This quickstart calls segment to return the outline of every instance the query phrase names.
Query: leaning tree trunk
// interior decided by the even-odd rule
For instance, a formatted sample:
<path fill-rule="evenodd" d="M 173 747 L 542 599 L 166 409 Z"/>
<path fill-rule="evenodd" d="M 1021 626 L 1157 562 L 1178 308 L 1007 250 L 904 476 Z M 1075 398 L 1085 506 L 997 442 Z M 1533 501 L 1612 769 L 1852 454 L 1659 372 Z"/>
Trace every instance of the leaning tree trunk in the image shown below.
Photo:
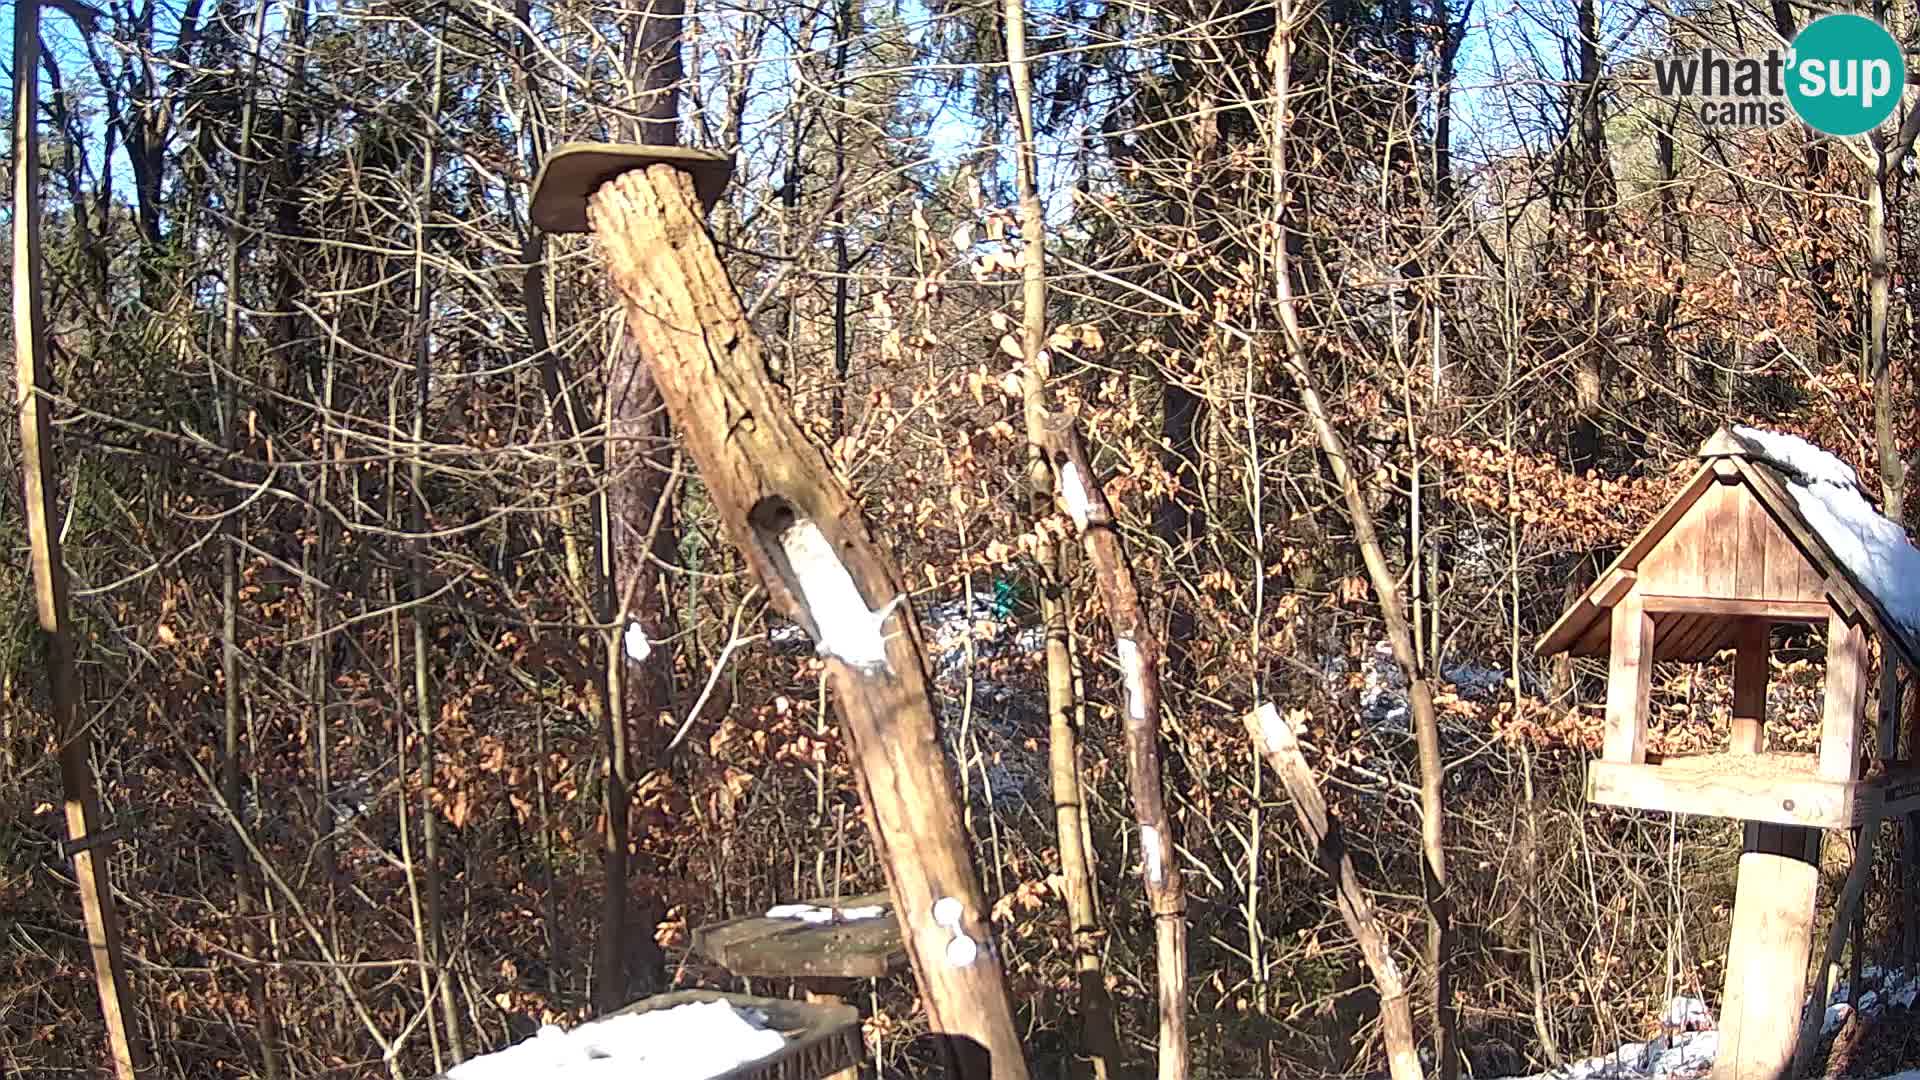
<path fill-rule="evenodd" d="M 1442 1080 L 1457 1077 L 1455 1046 L 1456 1013 L 1453 1005 L 1450 966 L 1453 932 L 1445 853 L 1444 773 L 1435 705 L 1423 658 L 1415 650 L 1412 631 L 1399 591 L 1399 579 L 1387 563 L 1375 529 L 1373 516 L 1350 464 L 1345 445 L 1316 387 L 1292 285 L 1285 229 L 1279 229 L 1273 242 L 1275 304 L 1281 326 L 1285 362 L 1342 495 L 1396 661 L 1406 678 L 1419 759 L 1424 895 L 1428 914 L 1426 964 L 1435 1020 L 1434 1057 Z M 1281 0 L 1281 19 L 1270 50 L 1274 82 L 1271 160 L 1278 205 L 1283 211 L 1288 207 L 1289 176 L 1286 153 L 1286 125 L 1281 122 L 1289 107 L 1294 1 Z"/>
<path fill-rule="evenodd" d="M 1159 1012 L 1159 1075 L 1162 1080 L 1178 1080 L 1189 1073 L 1189 1050 L 1186 1026 L 1186 982 L 1187 948 L 1186 899 L 1174 831 L 1164 798 L 1159 740 L 1162 696 L 1159 641 L 1140 603 L 1111 507 L 1094 475 L 1073 420 L 1062 416 L 1048 419 L 1042 434 L 1042 447 L 1059 483 L 1060 497 L 1072 519 L 1097 582 L 1115 639 L 1126 698 L 1123 714 L 1130 791 L 1142 854 L 1142 877 L 1155 924 Z"/>
<path fill-rule="evenodd" d="M 764 353 L 705 229 L 690 176 L 670 165 L 654 164 L 605 183 L 590 200 L 588 215 L 625 308 L 628 327 L 708 489 L 715 511 L 779 612 L 809 631 L 823 657 L 856 770 L 872 840 L 886 871 L 894 905 L 939 1050 L 952 1076 L 1025 1080 L 1027 1069 L 946 761 L 940 748 L 920 640 L 894 568 L 823 451 L 807 437 L 769 380 Z"/>
<path fill-rule="evenodd" d="M 57 736 L 68 845 L 114 1071 L 118 1080 L 136 1080 L 147 1061 L 135 1029 L 138 1008 L 126 974 L 119 919 L 106 865 L 109 837 L 99 836 L 101 812 L 92 766 L 93 727 L 80 714 L 78 676 L 68 600 L 68 580 L 62 556 L 51 404 L 53 384 L 42 289 L 39 192 L 40 150 L 37 127 L 40 56 L 39 4 L 25 0 L 14 8 L 12 271 L 17 412 L 21 442 L 25 516 L 38 625 L 48 678 L 53 726 Z"/>

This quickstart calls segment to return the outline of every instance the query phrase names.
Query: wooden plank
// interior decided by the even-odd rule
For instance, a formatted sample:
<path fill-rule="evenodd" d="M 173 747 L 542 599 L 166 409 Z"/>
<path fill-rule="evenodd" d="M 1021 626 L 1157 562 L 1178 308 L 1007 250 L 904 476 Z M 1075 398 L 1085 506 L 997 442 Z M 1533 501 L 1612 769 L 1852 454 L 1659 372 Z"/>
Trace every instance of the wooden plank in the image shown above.
<path fill-rule="evenodd" d="M 1736 570 L 1735 593 L 1741 597 L 1755 598 L 1771 596 L 1766 590 L 1767 557 L 1773 543 L 1772 534 L 1778 531 L 1752 493 L 1743 485 L 1740 489 L 1738 524 L 1738 564 Z"/>
<path fill-rule="evenodd" d="M 1612 608 L 1608 691 L 1603 756 L 1608 762 L 1639 763 L 1645 760 L 1646 723 L 1648 714 L 1655 639 L 1653 619 L 1642 610 L 1637 595 L 1631 593 Z"/>
<path fill-rule="evenodd" d="M 1718 754 L 1669 759 L 1663 764 L 1632 764 L 1603 760 L 1589 763 L 1587 794 L 1589 802 L 1653 811 L 1721 817 L 1821 828 L 1850 828 L 1861 812 L 1862 791 L 1853 783 L 1832 781 L 1816 776 L 1810 756 L 1804 770 L 1795 774 L 1777 769 L 1779 754 L 1742 755 Z"/>
<path fill-rule="evenodd" d="M 1725 620 L 1709 615 L 1697 614 L 1689 617 L 1690 621 L 1682 640 L 1677 643 L 1674 659 L 1693 660 L 1710 659 L 1712 654 L 1709 648 L 1712 642 L 1726 626 Z"/>
<path fill-rule="evenodd" d="M 1742 486 L 1718 484 L 1703 496 L 1696 511 L 1698 526 L 1694 536 L 1698 545 L 1702 595 L 1720 597 L 1737 595 L 1741 505 L 1750 499 Z"/>
<path fill-rule="evenodd" d="M 810 979 L 884 978 L 907 967 L 907 955 L 897 920 L 890 911 L 883 916 L 836 923 L 809 923 L 791 918 L 741 917 L 694 929 L 693 940 L 695 950 L 737 975 L 745 977 Z M 890 905 L 887 892 L 842 898 L 838 905 L 841 910 Z M 835 907 L 832 897 L 804 901 L 821 909 Z"/>
<path fill-rule="evenodd" d="M 1711 463 L 1698 469 L 1671 502 L 1635 538 L 1621 554 L 1595 580 L 1604 582 L 1613 571 L 1620 569 L 1637 569 L 1650 552 L 1708 488 L 1715 483 Z M 1597 622 L 1604 623 L 1606 618 L 1583 598 L 1570 606 L 1535 646 L 1536 655 L 1549 656 L 1566 650 L 1585 639 L 1586 631 Z"/>
<path fill-rule="evenodd" d="M 1802 600 L 1649 594 L 1643 592 L 1640 599 L 1646 611 L 1657 614 L 1672 613 L 1706 614 L 1732 618 L 1764 618 L 1776 622 L 1825 622 L 1833 611 L 1831 604 L 1824 600 Z"/>
<path fill-rule="evenodd" d="M 1710 485 L 1707 493 L 1703 494 L 1652 551 L 1637 569 L 1641 591 L 1675 595 L 1705 595 L 1701 558 L 1701 519 L 1706 505 L 1718 485 Z"/>
<path fill-rule="evenodd" d="M 1817 831 L 1778 825 L 1761 825 L 1749 830 L 1749 842 L 1740 859 L 1720 1025 L 1721 1041 L 1712 1074 L 1713 1080 L 1777 1080 L 1791 1063 L 1806 984 L 1818 886 Z"/>
<path fill-rule="evenodd" d="M 1737 466 L 1729 461 L 1722 460 L 1714 462 L 1713 466 L 1715 477 L 1722 485 L 1737 483 L 1739 479 L 1739 471 Z"/>
<path fill-rule="evenodd" d="M 1741 461 L 1742 472 L 1776 524 L 1786 533 L 1801 555 L 1802 566 L 1796 566 L 1794 588 L 1802 590 L 1798 595 L 1810 599 L 1824 595 L 1831 581 L 1858 610 L 1874 612 L 1875 620 L 1884 627 L 1890 625 L 1884 614 L 1846 574 L 1844 568 L 1800 514 L 1796 503 L 1769 468 Z M 1774 557 L 1770 552 L 1769 562 L 1771 574 Z M 1804 564 L 1810 561 L 1814 568 L 1810 572 Z"/>
<path fill-rule="evenodd" d="M 1824 707 L 1820 739 L 1820 775 L 1827 779 L 1845 780 L 1854 778 L 1857 772 L 1859 744 L 1863 723 L 1868 660 L 1865 627 L 1859 622 L 1848 622 L 1836 613 L 1828 621 L 1827 669 L 1824 686 Z"/>
<path fill-rule="evenodd" d="M 1737 754 L 1758 754 L 1764 750 L 1764 725 L 1769 677 L 1770 624 L 1758 618 L 1745 620 L 1736 627 L 1736 655 L 1734 667 L 1730 752 Z"/>

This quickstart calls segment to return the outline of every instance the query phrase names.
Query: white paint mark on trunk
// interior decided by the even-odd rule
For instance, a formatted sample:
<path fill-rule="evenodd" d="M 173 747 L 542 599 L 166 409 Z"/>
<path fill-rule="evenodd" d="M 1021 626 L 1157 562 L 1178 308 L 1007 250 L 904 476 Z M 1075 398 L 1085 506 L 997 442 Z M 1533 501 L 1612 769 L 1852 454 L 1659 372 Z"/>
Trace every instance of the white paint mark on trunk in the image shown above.
<path fill-rule="evenodd" d="M 890 671 L 881 626 L 905 597 L 898 596 L 876 611 L 870 611 L 846 567 L 822 531 L 811 521 L 801 517 L 781 533 L 779 540 L 818 634 L 815 647 L 820 654 L 834 656 L 853 666 Z"/>
<path fill-rule="evenodd" d="M 975 941 L 963 933 L 957 933 L 946 949 L 946 958 L 950 965 L 956 967 L 966 967 L 971 965 L 978 956 L 979 948 Z"/>
<path fill-rule="evenodd" d="M 1143 658 L 1135 642 L 1131 638 L 1121 637 L 1115 640 L 1125 685 L 1129 714 L 1134 721 L 1146 719 L 1145 674 Z"/>
<path fill-rule="evenodd" d="M 1090 501 L 1086 488 L 1076 467 L 1070 460 L 1059 468 L 1059 483 L 1061 497 L 1078 530 L 1084 532 L 1089 525 Z"/>
<path fill-rule="evenodd" d="M 932 909 L 932 919 L 937 926 L 949 929 L 958 930 L 965 912 L 962 903 L 957 897 L 945 896 L 936 901 Z"/>
<path fill-rule="evenodd" d="M 1150 883 L 1159 884 L 1165 881 L 1165 857 L 1159 832 L 1153 825 L 1141 825 L 1140 834 L 1145 874 Z"/>
<path fill-rule="evenodd" d="M 630 622 L 624 634 L 624 646 L 627 656 L 632 660 L 638 662 L 647 660 L 652 651 L 652 645 L 643 627 L 637 622 Z"/>

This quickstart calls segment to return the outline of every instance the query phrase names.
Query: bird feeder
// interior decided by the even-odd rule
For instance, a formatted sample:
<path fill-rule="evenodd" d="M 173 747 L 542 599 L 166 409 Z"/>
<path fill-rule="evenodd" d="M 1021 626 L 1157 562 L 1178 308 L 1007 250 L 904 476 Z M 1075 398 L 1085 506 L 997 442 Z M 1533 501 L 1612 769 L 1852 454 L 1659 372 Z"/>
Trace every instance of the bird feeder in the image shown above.
<path fill-rule="evenodd" d="M 1791 1062 L 1804 998 L 1816 903 L 1820 830 L 1845 828 L 1920 808 L 1920 772 L 1893 760 L 1888 732 L 1870 768 L 1863 760 L 1864 705 L 1872 642 L 1880 643 L 1884 661 L 1920 670 L 1920 643 L 1908 624 L 1894 568 L 1917 556 L 1902 533 L 1868 508 L 1850 469 L 1796 439 L 1722 428 L 1699 449 L 1700 466 L 1680 492 L 1544 636 L 1536 653 L 1608 658 L 1603 751 L 1589 767 L 1586 796 L 1593 804 L 1742 819 L 1745 823 L 1714 1080 L 1775 1079 Z M 1647 749 L 1652 669 L 1656 661 L 1704 662 L 1730 650 L 1734 653 L 1731 739 L 1725 751 L 1681 756 L 1652 754 Z M 1824 625 L 1828 636 L 1824 702 L 1817 753 L 1782 753 L 1766 743 L 1770 632 L 1779 624 Z"/>
<path fill-rule="evenodd" d="M 842 917 L 846 912 L 868 912 L 889 905 L 888 893 L 876 893 L 842 900 L 820 899 L 795 906 L 826 917 L 815 920 L 775 914 L 741 917 L 697 928 L 692 935 L 695 950 L 738 977 L 796 980 L 811 1003 L 841 1004 L 848 998 L 857 980 L 885 978 L 907 969 L 908 957 L 897 920 L 889 909 L 874 917 Z M 857 1072 L 836 1073 L 830 1080 L 856 1080 Z"/>

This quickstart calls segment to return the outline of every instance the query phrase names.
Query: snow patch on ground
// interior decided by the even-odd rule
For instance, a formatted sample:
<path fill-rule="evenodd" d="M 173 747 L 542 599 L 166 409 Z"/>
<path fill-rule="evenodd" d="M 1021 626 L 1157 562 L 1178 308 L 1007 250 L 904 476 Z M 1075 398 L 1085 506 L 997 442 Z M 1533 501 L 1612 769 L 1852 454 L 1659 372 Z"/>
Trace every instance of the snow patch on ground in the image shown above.
<path fill-rule="evenodd" d="M 1889 614 L 1908 631 L 1920 633 L 1920 550 L 1915 549 L 1903 528 L 1875 511 L 1862 490 L 1853 468 L 1800 437 L 1741 426 L 1732 432 L 1752 452 L 1784 473 L 1789 491 L 1804 517 L 1847 570 L 1887 608 Z"/>
<path fill-rule="evenodd" d="M 1705 1003 L 1696 997 L 1675 997 L 1663 1011 L 1666 1033 L 1649 1042 L 1624 1044 L 1614 1052 L 1562 1065 L 1559 1069 L 1505 1080 L 1694 1080 L 1709 1074 L 1717 1050 L 1719 1033 Z M 1890 1005 L 1909 1009 L 1920 994 L 1920 979 L 1908 981 L 1902 971 L 1890 971 L 1874 965 L 1863 968 L 1858 1011 L 1872 1018 Z M 1855 1013 L 1851 988 L 1843 984 L 1834 991 L 1825 1012 L 1822 1035 L 1832 1035 Z M 1898 1073 L 1881 1080 L 1920 1080 L 1920 1070 Z"/>
<path fill-rule="evenodd" d="M 752 1010 L 737 1010 L 725 1000 L 687 1004 L 652 1012 L 615 1016 L 564 1031 L 549 1024 L 532 1037 L 502 1051 L 476 1057 L 448 1071 L 449 1080 L 538 1080 L 542 1078 L 627 1078 L 643 1076 L 651 1080 L 703 1080 L 783 1049 L 785 1036 L 765 1027 L 765 1017 Z"/>

